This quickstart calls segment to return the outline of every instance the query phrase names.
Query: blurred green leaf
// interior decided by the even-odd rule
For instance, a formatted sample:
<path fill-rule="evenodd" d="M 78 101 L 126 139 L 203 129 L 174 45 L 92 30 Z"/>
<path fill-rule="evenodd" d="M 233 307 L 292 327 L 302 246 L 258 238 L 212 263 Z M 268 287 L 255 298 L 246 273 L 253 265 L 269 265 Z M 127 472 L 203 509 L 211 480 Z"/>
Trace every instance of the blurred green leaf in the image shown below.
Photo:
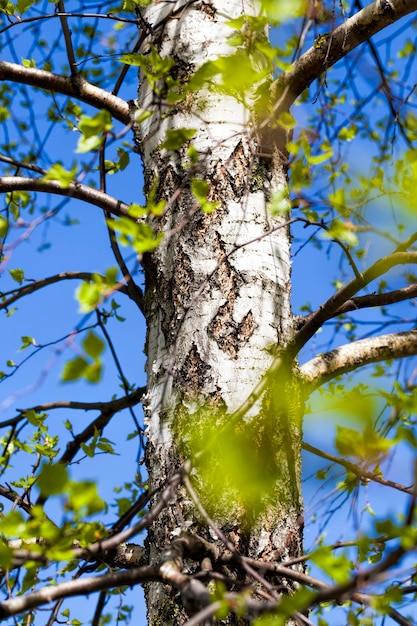
<path fill-rule="evenodd" d="M 187 142 L 191 140 L 195 136 L 196 130 L 194 129 L 181 128 L 173 130 L 168 129 L 165 134 L 166 139 L 164 141 L 161 145 L 162 148 L 173 151 L 178 150 Z"/>
<path fill-rule="evenodd" d="M 72 169 L 68 171 L 64 168 L 60 162 L 56 162 L 58 163 L 53 164 L 47 173 L 42 179 L 46 181 L 51 180 L 58 182 L 63 189 L 68 188 L 75 178 L 77 170 L 77 165 L 75 164 Z"/>
<path fill-rule="evenodd" d="M 86 354 L 93 358 L 93 359 L 97 359 L 103 351 L 105 347 L 104 342 L 91 330 L 84 339 L 82 343 L 83 349 L 85 350 Z"/>
<path fill-rule="evenodd" d="M 56 464 L 52 464 L 44 463 L 41 467 L 36 484 L 42 496 L 60 495 L 64 493 L 65 488 L 68 482 L 68 472 L 65 466 L 58 463 Z"/>

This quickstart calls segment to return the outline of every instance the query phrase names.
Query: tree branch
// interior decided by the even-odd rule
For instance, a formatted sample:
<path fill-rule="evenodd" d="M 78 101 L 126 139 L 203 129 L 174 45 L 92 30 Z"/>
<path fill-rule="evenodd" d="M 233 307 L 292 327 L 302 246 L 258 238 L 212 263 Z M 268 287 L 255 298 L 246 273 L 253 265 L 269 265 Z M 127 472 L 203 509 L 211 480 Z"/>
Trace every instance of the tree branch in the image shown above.
<path fill-rule="evenodd" d="M 76 82 L 71 78 L 52 73 L 47 71 L 35 68 L 27 68 L 17 64 L 2 61 L 0 64 L 0 81 L 9 81 L 28 85 L 75 98 L 84 102 L 98 109 L 104 109 L 110 112 L 113 117 L 126 125 L 131 123 L 128 103 L 121 98 L 110 93 L 105 90 L 95 86 L 78 76 Z"/>
<path fill-rule="evenodd" d="M 371 294 L 352 298 L 348 300 L 335 311 L 332 317 L 336 317 L 351 311 L 359 310 L 363 308 L 378 307 L 384 306 L 410 299 L 417 296 L 417 283 L 413 283 L 405 287 L 385 293 L 377 294 Z M 298 318 L 299 326 L 304 325 L 316 313 L 311 313 L 303 317 Z"/>
<path fill-rule="evenodd" d="M 129 205 L 109 195 L 77 182 L 72 183 L 66 188 L 62 187 L 58 181 L 50 180 L 46 181 L 42 179 L 29 177 L 9 176 L 11 177 L 0 177 L 0 192 L 27 191 L 51 193 L 77 199 L 92 204 L 117 216 L 124 216 L 128 215 Z"/>
<path fill-rule="evenodd" d="M 362 480 L 371 481 L 387 486 L 408 494 L 413 495 L 415 487 L 413 486 L 407 487 L 403 485 L 384 478 L 378 473 L 371 472 L 355 464 L 344 459 L 323 451 L 303 441 L 302 448 L 305 450 L 320 457 L 342 466 L 347 470 Z"/>
<path fill-rule="evenodd" d="M 158 566 L 146 566 L 119 572 L 112 572 L 98 576 L 65 582 L 55 585 L 49 585 L 35 592 L 31 592 L 26 595 L 0 602 L 0 619 L 4 619 L 10 616 L 25 612 L 41 605 L 46 604 L 62 598 L 80 595 L 84 595 L 101 590 L 124 586 L 125 585 L 133 585 L 140 581 L 162 580 Z"/>
<path fill-rule="evenodd" d="M 38 405 L 24 409 L 18 409 L 20 415 L 14 417 L 0 422 L 0 428 L 4 428 L 9 426 L 13 426 L 24 419 L 25 415 L 28 411 L 45 412 L 60 408 L 87 411 L 97 410 L 103 413 L 112 411 L 117 412 L 134 405 L 138 404 L 146 390 L 146 387 L 140 387 L 130 394 L 117 399 L 112 400 L 108 402 L 83 402 L 67 400 L 57 401 Z"/>
<path fill-rule="evenodd" d="M 415 356 L 417 352 L 417 330 L 389 334 L 356 341 L 343 345 L 336 349 L 314 358 L 301 366 L 300 371 L 301 376 L 305 383 L 304 391 L 307 397 L 316 389 L 333 378 L 342 374 L 353 371 L 368 364 L 387 360 Z"/>
<path fill-rule="evenodd" d="M 0 296 L 3 298 L 11 293 L 10 297 L 6 298 L 0 302 L 0 310 L 5 309 L 21 298 L 33 293 L 42 288 L 60 281 L 74 279 L 88 281 L 93 279 L 93 273 L 87 272 L 69 271 L 71 272 L 64 272 L 46 278 L 31 282 L 29 284 L 11 291 L 3 293 L 0 292 Z M 127 294 L 128 290 L 127 286 L 121 286 L 118 290 L 119 292 Z"/>
<path fill-rule="evenodd" d="M 84 443 L 94 436 L 96 431 L 102 432 L 114 415 L 124 409 L 129 408 L 133 405 L 139 403 L 145 391 L 145 388 L 139 388 L 132 394 L 124 396 L 117 400 L 107 403 L 99 415 L 80 433 L 75 436 L 72 440 L 67 443 L 66 448 L 58 462 L 62 464 L 69 464 L 78 452 L 82 443 Z"/>
<path fill-rule="evenodd" d="M 306 52 L 294 63 L 292 69 L 281 76 L 275 81 L 274 88 L 277 94 L 278 101 L 275 108 L 277 112 L 288 110 L 298 96 L 328 69 L 354 49 L 391 24 L 405 16 L 417 10 L 417 0 L 378 0 L 356 13 L 333 31 L 323 36 Z"/>
<path fill-rule="evenodd" d="M 356 277 L 345 285 L 334 294 L 310 316 L 308 320 L 295 335 L 293 340 L 288 349 L 288 353 L 292 358 L 296 356 L 299 351 L 323 324 L 328 320 L 335 316 L 336 312 L 359 291 L 365 287 L 375 279 L 385 274 L 391 269 L 396 266 L 406 264 L 417 264 L 417 252 L 396 251 L 377 261 L 367 269 L 363 271 L 360 277 Z"/>
<path fill-rule="evenodd" d="M 71 31 L 68 25 L 67 17 L 65 15 L 65 8 L 63 0 L 58 0 L 57 7 L 60 13 L 60 19 L 62 30 L 64 37 L 65 45 L 70 68 L 72 76 L 78 75 L 78 71 L 76 66 L 76 62 L 74 49 L 71 37 Z"/>

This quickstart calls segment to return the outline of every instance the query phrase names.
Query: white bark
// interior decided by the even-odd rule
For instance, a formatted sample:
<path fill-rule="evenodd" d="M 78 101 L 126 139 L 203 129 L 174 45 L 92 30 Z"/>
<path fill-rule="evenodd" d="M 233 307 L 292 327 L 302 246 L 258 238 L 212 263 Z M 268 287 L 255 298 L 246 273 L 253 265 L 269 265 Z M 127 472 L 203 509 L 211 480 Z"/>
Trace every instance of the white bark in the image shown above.
<path fill-rule="evenodd" d="M 169 201 L 175 192 L 181 191 L 164 215 L 155 222 L 166 236 L 150 259 L 144 259 L 147 272 L 145 303 L 148 324 L 147 355 L 148 391 L 145 406 L 148 442 L 148 465 L 150 489 L 160 485 L 179 463 L 171 426 L 173 417 L 191 420 L 199 402 L 225 408 L 229 414 L 248 396 L 272 363 L 272 357 L 267 346 L 286 343 L 291 330 L 289 234 L 286 225 L 287 216 L 271 218 L 267 205 L 272 193 L 286 187 L 285 145 L 280 145 L 266 158 L 258 155 L 265 150 L 260 144 L 248 108 L 230 96 L 200 92 L 186 110 L 173 110 L 164 119 L 147 82 L 143 81 L 140 88 L 138 106 L 154 113 L 138 129 L 137 139 L 144 158 L 145 178 L 150 186 L 154 175 L 158 176 L 158 193 Z M 250 2 L 217 0 L 211 3 L 154 3 L 144 11 L 144 18 L 151 25 L 159 24 L 166 18 L 160 37 L 160 55 L 174 58 L 185 79 L 207 60 L 234 53 L 226 39 L 232 32 L 225 22 L 246 13 L 254 14 L 256 7 Z M 299 535 L 300 498 L 298 494 L 299 450 L 294 448 L 283 463 L 292 466 L 292 481 L 286 476 L 285 495 L 248 541 L 254 556 L 277 550 L 283 555 L 299 548 L 299 541 L 292 542 L 288 535 Z M 196 128 L 193 142 L 201 157 L 195 176 L 208 182 L 211 188 L 209 200 L 221 202 L 219 208 L 209 216 L 198 209 L 190 191 L 186 147 L 174 153 L 160 149 L 167 129 Z M 149 538 L 151 562 L 158 562 L 161 548 L 187 523 L 183 502 L 178 501 L 171 511 L 157 521 Z M 181 618 L 167 617 L 165 591 L 160 585 L 148 593 L 148 616 L 150 623 L 181 623 Z M 262 172 L 263 181 L 254 185 L 255 172 Z M 285 438 L 287 446 L 300 437 Z M 261 410 L 259 402 L 253 412 Z"/>
<path fill-rule="evenodd" d="M 265 348 L 287 336 L 290 317 L 289 294 L 289 239 L 286 227 L 265 238 L 264 233 L 280 222 L 269 217 L 266 204 L 272 190 L 285 187 L 286 181 L 284 163 L 272 173 L 273 178 L 265 181 L 265 189 L 250 192 L 250 172 L 257 147 L 250 124 L 250 113 L 242 104 L 227 96 L 199 94 L 207 103 L 202 113 L 197 102 L 197 112 L 171 114 L 163 120 L 156 114 L 141 125 L 143 155 L 148 176 L 152 170 L 160 177 L 177 178 L 180 187 L 186 161 L 177 154 L 163 154 L 158 146 L 164 140 L 167 128 L 197 128 L 197 134 L 193 142 L 201 154 L 205 154 L 203 178 L 213 183 L 213 200 L 222 199 L 222 207 L 212 215 L 196 215 L 191 227 L 185 226 L 178 234 L 167 237 L 154 256 L 162 282 L 158 282 L 158 288 L 171 283 L 175 298 L 175 319 L 170 320 L 169 332 L 162 326 L 168 312 L 155 301 L 148 341 L 149 400 L 147 405 L 150 440 L 161 445 L 165 436 L 170 447 L 170 432 L 164 432 L 160 419 L 161 409 L 171 403 L 170 395 L 177 382 L 177 375 L 193 351 L 211 372 L 195 381 L 202 395 L 220 393 L 230 411 L 234 410 L 250 392 L 271 363 L 271 356 Z M 206 60 L 234 52 L 225 41 L 232 31 L 224 22 L 243 13 L 253 13 L 253 5 L 240 2 L 228 2 L 225 7 L 214 5 L 218 17 L 212 18 L 197 3 L 181 11 L 176 5 L 174 18 L 166 24 L 161 54 L 181 56 L 181 62 L 195 69 Z M 185 218 L 192 202 L 184 189 L 175 207 L 167 215 L 162 228 L 168 234 Z M 153 5 L 146 17 L 151 24 L 159 22 L 172 5 L 161 3 Z M 141 87 L 140 107 L 146 109 L 151 106 L 152 94 L 145 82 Z M 258 237 L 257 241 L 228 256 L 236 247 Z M 179 276 L 179 260 L 185 264 L 187 276 Z M 176 188 L 165 184 L 167 200 Z M 228 308 L 221 320 L 218 315 L 220 307 Z"/>

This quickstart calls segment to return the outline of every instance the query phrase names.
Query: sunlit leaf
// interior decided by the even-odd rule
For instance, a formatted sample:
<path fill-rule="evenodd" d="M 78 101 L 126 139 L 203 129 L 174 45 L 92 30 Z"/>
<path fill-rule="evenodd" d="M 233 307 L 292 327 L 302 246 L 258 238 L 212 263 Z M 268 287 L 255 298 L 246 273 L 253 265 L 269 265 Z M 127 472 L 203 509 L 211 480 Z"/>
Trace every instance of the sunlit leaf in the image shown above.
<path fill-rule="evenodd" d="M 8 270 L 11 276 L 17 283 L 21 285 L 25 277 L 24 274 L 24 270 L 20 268 L 18 268 L 14 269 Z"/>
<path fill-rule="evenodd" d="M 78 141 L 77 150 L 78 153 L 84 153 L 94 150 L 100 146 L 103 140 L 103 136 L 107 133 L 112 130 L 113 126 L 111 115 L 108 111 L 102 110 L 94 116 L 81 115 L 78 127 L 82 135 Z"/>

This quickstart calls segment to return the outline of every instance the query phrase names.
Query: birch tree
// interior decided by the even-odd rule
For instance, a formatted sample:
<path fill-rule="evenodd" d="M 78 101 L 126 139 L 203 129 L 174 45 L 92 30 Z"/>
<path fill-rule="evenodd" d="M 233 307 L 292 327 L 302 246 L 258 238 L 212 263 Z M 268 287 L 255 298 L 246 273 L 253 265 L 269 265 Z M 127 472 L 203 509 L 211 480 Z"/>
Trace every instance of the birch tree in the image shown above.
<path fill-rule="evenodd" d="M 0 120 L 3 206 L 0 215 L 3 328 L 21 338 L 13 354 L 3 355 L 2 481 L 3 515 L 0 522 L 4 598 L 0 603 L 0 618 L 22 624 L 128 621 L 140 586 L 144 587 L 148 624 L 239 624 L 416 623 L 411 601 L 415 594 L 415 361 L 417 338 L 415 327 L 415 184 L 417 172 L 415 97 L 415 1 L 340 2 L 170 1 L 71 6 L 21 0 L 1 3 Z M 328 491 L 320 517 L 304 511 L 301 464 L 303 448 L 308 468 L 314 456 L 315 481 Z M 65 291 L 51 292 L 61 285 L 77 300 L 78 318 L 51 314 Z M 102 495 L 107 483 L 84 478 L 89 466 L 118 478 L 113 501 Z M 374 486 L 382 489 L 399 510 L 373 513 Z M 99 216 L 83 236 L 75 221 L 89 210 Z M 36 247 L 57 265 L 39 272 L 33 256 Z M 37 329 L 46 340 L 29 333 L 40 296 L 45 298 Z M 73 394 L 70 400 L 45 398 L 58 376 L 62 382 L 55 393 Z M 303 284 L 309 298 L 292 305 L 291 289 Z M 146 354 L 146 382 L 141 381 L 139 327 Z M 89 613 L 67 597 L 88 596 L 94 607 Z M 134 377 L 126 375 L 126 362 L 135 361 Z M 141 198 L 140 153 L 143 166 L 144 202 Z M 101 251 L 109 245 L 111 257 L 107 266 Z M 21 377 L 33 363 L 30 385 Z M 67 238 L 73 253 L 65 269 Z M 351 514 L 343 535 L 337 525 Z M 327 260 L 333 275 L 329 286 L 325 268 Z M 32 242 L 30 261 L 22 246 Z M 315 423 L 322 432 L 311 443 Z"/>

